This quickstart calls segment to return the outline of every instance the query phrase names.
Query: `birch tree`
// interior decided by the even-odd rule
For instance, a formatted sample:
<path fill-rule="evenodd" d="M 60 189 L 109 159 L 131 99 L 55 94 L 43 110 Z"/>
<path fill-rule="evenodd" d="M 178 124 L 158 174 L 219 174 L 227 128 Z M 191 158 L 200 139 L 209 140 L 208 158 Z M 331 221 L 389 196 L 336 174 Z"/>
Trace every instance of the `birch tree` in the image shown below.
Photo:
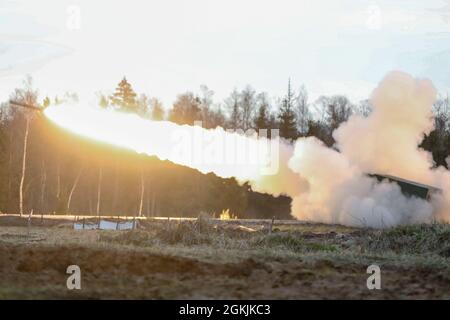
<path fill-rule="evenodd" d="M 19 187 L 19 212 L 22 217 L 24 210 L 24 186 L 26 170 L 27 151 L 29 131 L 30 129 L 30 122 L 33 116 L 33 111 L 29 110 L 21 110 L 25 120 L 24 137 L 23 141 L 22 158 L 22 162 L 21 175 Z M 17 102 L 24 103 L 30 105 L 37 105 L 38 91 L 33 88 L 33 82 L 32 77 L 28 75 L 23 82 L 23 87 L 16 89 L 14 93 L 11 98 Z"/>

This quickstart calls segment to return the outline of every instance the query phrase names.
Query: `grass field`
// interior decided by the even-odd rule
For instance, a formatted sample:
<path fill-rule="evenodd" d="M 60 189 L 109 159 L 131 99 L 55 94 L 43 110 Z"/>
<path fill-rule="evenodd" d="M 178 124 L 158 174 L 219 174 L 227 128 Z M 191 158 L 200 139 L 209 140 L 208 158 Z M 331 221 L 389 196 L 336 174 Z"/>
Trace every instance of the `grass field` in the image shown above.
<path fill-rule="evenodd" d="M 177 221 L 157 220 L 140 221 L 138 230 L 127 231 L 73 230 L 71 221 L 44 219 L 41 224 L 37 218 L 29 229 L 25 218 L 0 216 L 0 299 L 22 298 L 29 299 L 39 298 L 112 299 L 118 298 L 173 299 L 294 299 L 333 298 L 354 299 L 430 298 L 439 299 L 450 299 L 450 226 L 445 224 L 406 226 L 382 231 L 321 224 L 276 224 L 270 233 L 267 222 L 218 221 L 202 216 L 196 220 Z M 66 285 L 66 267 L 75 264 L 81 267 L 81 290 L 67 290 Z M 370 264 L 378 264 L 381 268 L 382 290 L 368 290 L 366 284 L 369 274 L 365 273 Z"/>

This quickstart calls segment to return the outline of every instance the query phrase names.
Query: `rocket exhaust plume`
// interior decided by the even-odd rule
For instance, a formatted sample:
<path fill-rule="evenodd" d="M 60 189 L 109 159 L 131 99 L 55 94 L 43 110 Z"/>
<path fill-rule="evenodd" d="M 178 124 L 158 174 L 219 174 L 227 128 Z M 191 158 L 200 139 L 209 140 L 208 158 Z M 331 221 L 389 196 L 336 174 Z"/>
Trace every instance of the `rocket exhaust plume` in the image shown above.
<path fill-rule="evenodd" d="M 159 122 L 142 119 L 135 115 L 119 113 L 114 111 L 70 106 L 55 106 L 45 109 L 44 114 L 59 125 L 75 133 L 157 157 L 197 169 L 203 173 L 212 172 L 221 177 L 234 177 L 241 182 L 248 181 L 254 190 L 275 195 L 286 194 L 293 198 L 291 212 L 295 218 L 310 221 L 379 228 L 390 227 L 396 225 L 429 222 L 435 219 L 450 221 L 450 172 L 444 168 L 434 168 L 431 154 L 418 147 L 424 135 L 433 130 L 432 105 L 436 98 L 436 92 L 431 82 L 427 80 L 415 79 L 403 72 L 390 72 L 380 83 L 370 97 L 373 107 L 372 112 L 367 118 L 354 114 L 333 133 L 337 150 L 326 147 L 321 141 L 314 137 L 300 138 L 292 145 L 277 138 L 269 140 L 250 131 L 245 135 L 220 129 L 207 130 L 197 126 L 178 125 L 164 121 Z M 406 197 L 396 183 L 386 181 L 380 182 L 368 176 L 369 173 L 388 174 L 432 185 L 442 189 L 443 194 L 433 196 L 430 202 L 414 197 Z"/>

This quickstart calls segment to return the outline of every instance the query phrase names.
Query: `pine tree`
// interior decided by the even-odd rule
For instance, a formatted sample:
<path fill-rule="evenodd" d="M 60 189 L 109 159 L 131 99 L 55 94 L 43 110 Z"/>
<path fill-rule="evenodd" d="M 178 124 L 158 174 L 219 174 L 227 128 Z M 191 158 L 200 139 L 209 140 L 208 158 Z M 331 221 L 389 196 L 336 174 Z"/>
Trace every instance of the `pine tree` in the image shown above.
<path fill-rule="evenodd" d="M 296 121 L 296 117 L 295 113 L 293 109 L 293 105 L 294 95 L 291 89 L 291 84 L 289 79 L 288 87 L 288 91 L 286 96 L 283 100 L 278 116 L 279 120 L 279 124 L 280 136 L 291 141 L 296 139 L 298 136 L 297 126 Z"/>
<path fill-rule="evenodd" d="M 270 115 L 268 110 L 268 106 L 264 104 L 261 104 L 258 110 L 257 116 L 256 117 L 254 121 L 254 126 L 257 131 L 259 136 L 262 137 L 271 138 L 271 130 L 273 127 L 271 123 Z"/>
<path fill-rule="evenodd" d="M 258 112 L 254 125 L 256 130 L 267 129 L 269 129 L 270 123 L 267 107 L 266 105 L 261 105 L 258 110 Z"/>
<path fill-rule="evenodd" d="M 280 136 L 286 139 L 291 140 L 295 140 L 298 136 L 296 125 L 296 119 L 295 114 L 288 102 L 284 98 L 283 104 L 281 108 L 278 116 L 279 120 L 279 124 Z"/>
<path fill-rule="evenodd" d="M 136 100 L 136 94 L 132 88 L 131 84 L 127 81 L 125 76 L 118 85 L 114 94 L 110 97 L 111 105 L 118 107 L 119 110 L 129 112 L 133 112 L 137 113 L 139 111 L 139 107 Z"/>
<path fill-rule="evenodd" d="M 271 125 L 270 116 L 270 110 L 269 112 L 270 107 L 267 95 L 266 93 L 262 93 L 258 94 L 257 98 L 259 105 L 258 110 L 256 116 L 254 120 L 254 128 L 257 130 L 266 129 L 268 130 L 272 128 Z"/>

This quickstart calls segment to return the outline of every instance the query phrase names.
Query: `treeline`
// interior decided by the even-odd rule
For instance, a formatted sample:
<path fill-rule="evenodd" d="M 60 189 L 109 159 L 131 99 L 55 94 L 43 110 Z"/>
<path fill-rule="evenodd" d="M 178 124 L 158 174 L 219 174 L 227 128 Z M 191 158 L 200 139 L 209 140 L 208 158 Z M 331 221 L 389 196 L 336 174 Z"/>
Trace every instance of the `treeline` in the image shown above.
<path fill-rule="evenodd" d="M 252 191 L 249 185 L 239 185 L 235 179 L 222 179 L 212 174 L 204 175 L 195 170 L 132 152 L 97 143 L 71 134 L 54 126 L 41 115 L 30 110 L 12 107 L 5 101 L 0 108 L 0 212 L 27 213 L 32 210 L 36 213 L 120 215 L 171 216 L 196 216 L 201 212 L 219 215 L 222 210 L 228 209 L 239 217 L 258 218 L 289 218 L 290 198 L 282 196 L 276 197 Z M 313 102 L 309 101 L 306 89 L 303 85 L 296 90 L 288 83 L 285 96 L 278 99 L 272 99 L 265 93 L 258 93 L 248 85 L 241 90 L 234 90 L 221 104 L 214 101 L 214 92 L 203 85 L 199 93 L 187 92 L 179 95 L 171 108 L 165 108 L 157 98 L 135 93 L 130 83 L 124 78 L 111 95 L 99 94 L 99 105 L 104 108 L 113 108 L 123 112 L 131 112 L 156 120 L 168 120 L 182 124 L 191 124 L 195 121 L 202 121 L 204 127 L 211 128 L 219 126 L 234 129 L 279 129 L 282 137 L 292 141 L 301 136 L 316 136 L 330 146 L 334 144 L 332 132 L 354 112 L 367 116 L 372 110 L 367 100 L 354 104 L 344 96 L 323 96 Z M 436 129 L 424 139 L 422 146 L 432 152 L 436 164 L 446 166 L 450 139 L 449 98 L 439 98 L 434 107 Z M 56 105 L 77 100 L 76 94 L 68 93 L 61 97 L 39 97 L 38 92 L 33 86 L 31 78 L 27 78 L 22 88 L 16 89 L 11 95 L 12 100 L 40 106 Z"/>
<path fill-rule="evenodd" d="M 99 94 L 99 105 L 105 108 L 113 108 L 125 112 L 131 112 L 156 120 L 168 120 L 180 124 L 192 124 L 196 121 L 201 121 L 204 128 L 212 128 L 219 127 L 245 131 L 249 129 L 279 129 L 280 136 L 291 141 L 303 136 L 316 135 L 330 146 L 333 144 L 332 131 L 349 118 L 352 113 L 357 112 L 367 115 L 370 111 L 370 106 L 367 100 L 361 101 L 358 105 L 354 105 L 348 98 L 342 95 L 322 96 L 313 102 L 309 101 L 308 93 L 304 85 L 300 86 L 298 90 L 294 90 L 289 79 L 284 97 L 272 98 L 265 92 L 258 92 L 248 85 L 241 90 L 234 89 L 224 101 L 220 102 L 214 101 L 214 92 L 202 84 L 198 93 L 188 92 L 179 94 L 171 107 L 166 110 L 157 98 L 135 93 L 130 83 L 124 77 L 112 95 Z"/>
<path fill-rule="evenodd" d="M 202 211 L 218 217 L 222 211 L 228 209 L 234 215 L 244 218 L 289 218 L 290 199 L 284 196 L 276 197 L 251 191 L 249 184 L 239 185 L 234 178 L 223 179 L 211 174 L 204 175 L 195 170 L 119 148 L 116 148 L 74 135 L 54 125 L 41 114 L 27 109 L 14 107 L 5 101 L 0 108 L 0 212 L 28 214 L 32 209 L 35 215 L 40 213 L 106 215 L 179 216 L 197 217 Z M 69 93 L 61 97 L 39 99 L 38 91 L 34 89 L 31 78 L 27 78 L 22 88 L 18 88 L 11 95 L 11 100 L 32 105 L 49 106 L 77 100 L 76 95 Z M 108 106 L 115 99 L 116 107 L 123 111 L 136 106 L 125 94 L 108 97 Z"/>

